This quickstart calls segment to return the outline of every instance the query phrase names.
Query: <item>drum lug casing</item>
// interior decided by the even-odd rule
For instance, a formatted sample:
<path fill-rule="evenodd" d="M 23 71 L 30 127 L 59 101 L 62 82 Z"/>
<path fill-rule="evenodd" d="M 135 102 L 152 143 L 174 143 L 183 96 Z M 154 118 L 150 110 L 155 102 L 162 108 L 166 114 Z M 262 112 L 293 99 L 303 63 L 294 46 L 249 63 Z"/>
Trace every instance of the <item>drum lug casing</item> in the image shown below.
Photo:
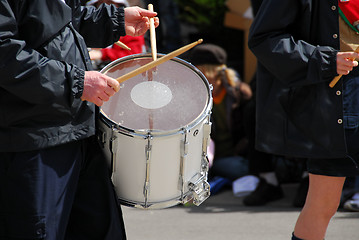
<path fill-rule="evenodd" d="M 152 146 L 151 142 L 153 138 L 153 136 L 149 133 L 148 132 L 147 139 L 147 145 L 145 146 L 146 164 L 145 182 L 144 186 L 144 190 L 145 208 L 149 207 L 148 206 L 148 200 L 150 188 L 150 162 L 151 158 Z"/>
<path fill-rule="evenodd" d="M 110 142 L 109 141 L 111 154 L 112 155 L 111 160 L 112 160 L 111 163 L 112 170 L 111 168 L 111 173 L 114 174 L 116 170 L 116 163 L 115 159 L 117 159 L 118 144 L 116 142 L 117 137 L 115 135 L 115 131 L 116 129 L 114 125 L 112 125 L 111 130 L 112 128 Z"/>
<path fill-rule="evenodd" d="M 185 128 L 182 129 L 182 130 L 184 137 L 181 141 L 180 156 L 180 163 L 179 182 L 179 188 L 181 191 L 181 199 L 184 199 L 184 195 L 185 191 L 184 186 L 185 186 L 184 181 L 185 183 L 184 174 L 184 170 L 185 166 L 184 166 L 188 153 L 188 144 L 189 146 L 188 137 L 188 130 Z"/>
<path fill-rule="evenodd" d="M 98 133 L 97 137 L 98 141 L 99 142 L 101 147 L 104 148 L 104 146 L 106 143 L 106 137 L 107 135 L 105 131 L 102 131 L 102 129 L 98 129 Z"/>
<path fill-rule="evenodd" d="M 113 125 L 106 124 L 106 126 L 111 129 L 110 130 L 106 129 L 101 126 L 97 128 L 97 140 L 104 153 L 106 156 L 106 158 L 110 172 L 113 173 L 114 170 L 115 172 L 115 161 L 112 160 L 116 158 L 117 144 L 114 143 L 116 139 L 116 137 L 114 133 L 115 131 L 115 126 Z M 105 151 L 108 150 L 110 151 Z"/>
<path fill-rule="evenodd" d="M 210 119 L 208 115 L 207 120 L 207 121 L 203 126 L 203 145 L 202 147 L 203 157 L 206 157 L 207 155 L 207 150 L 209 143 L 211 130 L 212 122 L 210 122 Z M 208 168 L 207 171 L 205 172 L 208 172 Z"/>

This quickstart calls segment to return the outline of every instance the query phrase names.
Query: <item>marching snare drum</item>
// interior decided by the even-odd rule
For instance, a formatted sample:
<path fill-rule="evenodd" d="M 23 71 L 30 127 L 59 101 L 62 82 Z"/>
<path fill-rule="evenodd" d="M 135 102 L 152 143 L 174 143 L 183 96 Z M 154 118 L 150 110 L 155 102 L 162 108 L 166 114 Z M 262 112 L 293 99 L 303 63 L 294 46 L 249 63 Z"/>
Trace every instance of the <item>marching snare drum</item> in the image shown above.
<path fill-rule="evenodd" d="M 210 116 L 212 104 L 211 87 L 202 73 L 192 65 L 185 61 L 178 58 L 174 58 L 146 72 L 121 83 L 119 92 L 101 107 L 98 127 L 100 141 L 107 159 L 112 170 L 112 179 L 116 192 L 121 203 L 128 206 L 145 209 L 153 209 L 164 208 L 187 202 L 191 200 L 197 205 L 201 204 L 210 194 L 207 179 L 208 168 L 207 147 L 211 127 Z M 151 61 L 151 54 L 139 54 L 125 57 L 111 63 L 100 71 L 106 75 L 117 78 Z"/>

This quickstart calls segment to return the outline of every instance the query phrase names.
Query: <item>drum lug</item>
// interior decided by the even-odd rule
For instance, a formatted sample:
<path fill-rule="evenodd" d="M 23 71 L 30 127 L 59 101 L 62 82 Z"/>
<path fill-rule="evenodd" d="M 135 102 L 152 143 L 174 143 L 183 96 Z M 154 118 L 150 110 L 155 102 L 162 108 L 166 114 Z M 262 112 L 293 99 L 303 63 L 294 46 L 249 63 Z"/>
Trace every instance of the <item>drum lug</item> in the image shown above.
<path fill-rule="evenodd" d="M 188 137 L 188 130 L 185 128 L 182 129 L 184 137 L 181 141 L 180 158 L 180 163 L 179 182 L 179 188 L 181 191 L 181 199 L 185 198 L 184 197 L 185 190 L 184 169 L 185 160 L 186 160 L 188 153 L 188 148 L 189 144 Z"/>
<path fill-rule="evenodd" d="M 153 136 L 149 133 L 148 132 L 147 139 L 147 145 L 145 146 L 146 164 L 145 183 L 144 188 L 144 192 L 143 192 L 145 200 L 145 208 L 149 207 L 148 206 L 148 200 L 150 188 L 150 162 L 151 158 L 152 146 L 151 142 L 153 138 Z"/>
<path fill-rule="evenodd" d="M 198 206 L 206 200 L 210 195 L 210 186 L 208 182 L 207 181 L 207 175 L 198 173 L 188 182 L 188 187 L 191 192 L 191 196 L 188 196 L 188 200 L 192 198 L 193 202 L 196 206 Z"/>
<path fill-rule="evenodd" d="M 187 129 L 183 129 L 184 139 L 182 141 L 181 153 L 181 157 L 184 158 L 187 156 L 188 152 L 189 143 L 188 140 L 188 131 Z"/>
<path fill-rule="evenodd" d="M 111 136 L 109 144 L 111 155 L 112 155 L 111 160 L 111 172 L 113 175 L 116 170 L 116 161 L 117 157 L 118 145 L 116 142 L 116 138 L 117 138 L 114 133 L 115 133 L 115 126 L 112 126 L 111 129 L 112 129 L 111 134 Z"/>
<path fill-rule="evenodd" d="M 201 169 L 202 167 L 201 171 L 202 169 L 202 174 L 206 174 L 207 176 L 209 169 L 209 161 L 207 155 L 206 155 L 202 157 L 202 161 L 201 164 L 202 162 Z"/>
<path fill-rule="evenodd" d="M 206 157 L 207 153 L 207 149 L 209 142 L 211 130 L 212 123 L 210 121 L 208 116 L 207 124 L 206 122 L 203 126 L 203 146 L 202 146 L 203 153 Z"/>
<path fill-rule="evenodd" d="M 103 149 L 106 142 L 106 131 L 103 131 L 103 130 L 99 128 L 98 131 L 97 137 L 98 141 L 100 144 Z"/>

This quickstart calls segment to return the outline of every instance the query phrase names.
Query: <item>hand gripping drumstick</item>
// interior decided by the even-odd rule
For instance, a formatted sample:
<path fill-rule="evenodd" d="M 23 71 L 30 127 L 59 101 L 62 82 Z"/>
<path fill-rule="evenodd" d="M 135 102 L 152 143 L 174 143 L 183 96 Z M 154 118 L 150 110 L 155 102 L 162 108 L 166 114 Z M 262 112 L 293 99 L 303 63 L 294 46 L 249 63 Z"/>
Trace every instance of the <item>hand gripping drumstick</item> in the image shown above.
<path fill-rule="evenodd" d="M 204 41 L 201 39 L 197 40 L 197 41 L 180 48 L 168 54 L 161 57 L 154 61 L 148 63 L 128 73 L 123 75 L 120 77 L 116 79 L 119 83 L 121 83 L 133 77 L 159 65 L 183 53 L 187 51 L 192 48 L 198 44 L 202 43 Z"/>
<path fill-rule="evenodd" d="M 341 74 L 337 76 L 330 82 L 329 86 L 332 88 L 334 87 L 337 82 L 341 79 L 342 75 L 343 74 Z M 359 53 L 359 47 L 357 47 L 354 52 Z M 353 61 L 356 59 L 351 59 L 349 60 Z"/>
<path fill-rule="evenodd" d="M 156 41 L 155 28 L 154 23 L 154 19 L 153 17 L 149 19 L 150 21 L 150 39 L 152 54 L 153 61 L 157 60 L 157 52 Z M 153 12 L 154 11 L 153 6 L 152 4 L 148 4 L 148 10 Z"/>

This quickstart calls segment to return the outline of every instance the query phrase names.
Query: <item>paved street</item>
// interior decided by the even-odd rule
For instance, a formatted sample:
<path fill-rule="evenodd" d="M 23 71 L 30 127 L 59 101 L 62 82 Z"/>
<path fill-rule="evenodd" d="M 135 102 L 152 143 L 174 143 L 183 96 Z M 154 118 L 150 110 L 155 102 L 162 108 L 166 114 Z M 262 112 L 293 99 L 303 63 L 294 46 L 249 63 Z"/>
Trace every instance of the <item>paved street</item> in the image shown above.
<path fill-rule="evenodd" d="M 262 207 L 249 207 L 243 206 L 241 199 L 233 196 L 232 191 L 229 189 L 211 197 L 198 207 L 194 206 L 187 207 L 180 205 L 166 209 L 158 210 L 143 210 L 127 207 L 123 207 L 124 216 L 128 240 L 238 240 L 259 240 L 263 239 L 268 240 L 291 240 L 291 233 L 300 210 L 291 206 L 297 185 L 295 184 L 287 184 L 283 186 L 285 198 Z M 326 240 L 359 240 L 359 212 L 346 212 L 339 210 L 329 226 Z"/>

